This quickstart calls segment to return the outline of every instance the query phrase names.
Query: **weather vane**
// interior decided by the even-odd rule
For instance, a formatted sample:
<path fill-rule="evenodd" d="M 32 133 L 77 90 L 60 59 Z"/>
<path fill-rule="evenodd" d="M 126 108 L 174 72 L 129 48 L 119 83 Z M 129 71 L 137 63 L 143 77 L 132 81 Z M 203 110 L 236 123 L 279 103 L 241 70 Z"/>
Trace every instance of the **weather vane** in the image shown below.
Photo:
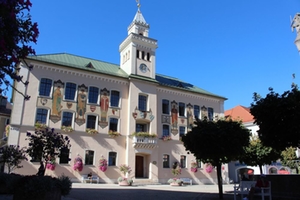
<path fill-rule="evenodd" d="M 140 0 L 136 0 L 138 9 L 140 9 L 141 5 L 140 4 Z"/>

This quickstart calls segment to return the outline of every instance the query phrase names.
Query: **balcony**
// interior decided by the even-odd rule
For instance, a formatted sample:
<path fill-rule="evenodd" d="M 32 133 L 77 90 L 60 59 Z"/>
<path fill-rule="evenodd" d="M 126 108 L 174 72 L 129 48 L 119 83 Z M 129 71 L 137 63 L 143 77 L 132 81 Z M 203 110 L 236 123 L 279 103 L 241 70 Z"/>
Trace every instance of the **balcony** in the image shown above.
<path fill-rule="evenodd" d="M 134 136 L 133 139 L 133 146 L 134 148 L 147 149 L 153 149 L 157 147 L 157 138 L 147 137 L 138 136 Z"/>

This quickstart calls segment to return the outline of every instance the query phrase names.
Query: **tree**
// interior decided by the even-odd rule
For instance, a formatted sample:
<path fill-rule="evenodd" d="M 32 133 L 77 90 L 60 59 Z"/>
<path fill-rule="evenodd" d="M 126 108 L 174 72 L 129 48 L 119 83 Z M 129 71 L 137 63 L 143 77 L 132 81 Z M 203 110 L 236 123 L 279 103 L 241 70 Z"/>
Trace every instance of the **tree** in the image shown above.
<path fill-rule="evenodd" d="M 9 173 L 10 173 L 16 168 L 21 168 L 24 166 L 20 165 L 23 160 L 27 160 L 26 156 L 26 152 L 25 148 L 20 148 L 19 146 L 13 145 L 8 145 L 10 146 L 5 146 L 1 148 L 1 152 L 2 156 L 1 155 L 0 163 L 2 163 L 7 166 L 8 172 Z"/>
<path fill-rule="evenodd" d="M 201 120 L 197 119 L 194 126 L 191 131 L 186 134 L 182 138 L 183 143 L 187 151 L 193 153 L 196 158 L 201 160 L 206 163 L 210 163 L 217 168 L 217 174 L 219 193 L 219 198 L 223 199 L 222 179 L 221 174 L 221 166 L 223 163 L 227 163 L 234 160 L 239 160 L 239 157 L 245 153 L 244 147 L 249 145 L 250 133 L 248 129 L 244 128 L 240 122 L 229 119 L 224 120 L 220 119 L 216 121 L 208 121 L 207 119 Z"/>
<path fill-rule="evenodd" d="M 71 147 L 70 142 L 68 136 L 65 136 L 60 133 L 55 133 L 53 129 L 44 128 L 46 129 L 36 130 L 34 134 L 27 132 L 27 136 L 26 140 L 29 140 L 28 149 L 27 147 L 27 152 L 31 157 L 35 159 L 39 158 L 46 163 L 52 159 L 58 157 L 60 157 L 61 153 L 61 150 L 66 148 L 68 149 Z"/>
<path fill-rule="evenodd" d="M 250 111 L 254 118 L 255 122 L 259 127 L 258 134 L 260 139 L 265 146 L 269 146 L 278 151 L 282 151 L 286 148 L 291 146 L 294 147 L 299 147 L 300 145 L 300 92 L 297 87 L 297 86 L 293 84 L 292 89 L 287 91 L 280 95 L 274 92 L 272 88 L 269 88 L 269 92 L 265 98 L 261 98 L 257 93 L 254 93 L 254 101 L 251 105 Z"/>
<path fill-rule="evenodd" d="M 292 147 L 288 147 L 290 148 L 287 148 L 283 151 L 281 153 L 281 161 L 282 165 L 290 167 L 292 169 L 296 169 L 296 170 L 297 175 L 299 172 L 298 167 L 298 163 L 296 161 L 297 159 L 295 151 L 296 151 L 296 148 Z"/>
<path fill-rule="evenodd" d="M 23 76 L 17 75 L 20 69 L 18 65 L 21 61 L 30 68 L 31 70 L 32 66 L 28 66 L 24 59 L 29 55 L 33 54 L 34 56 L 35 52 L 33 48 L 27 44 L 32 43 L 36 43 L 39 32 L 37 27 L 37 23 L 33 23 L 30 16 L 29 12 L 32 5 L 30 0 L 1 0 L 0 3 L 0 69 L 0 95 L 4 91 L 8 90 L 8 87 L 11 87 L 24 96 L 25 99 L 29 99 L 30 97 L 22 93 L 15 88 L 10 82 L 10 80 L 21 82 L 26 86 L 28 85 L 28 82 L 22 80 Z M 5 88 L 2 87 L 4 84 Z"/>
<path fill-rule="evenodd" d="M 251 136 L 249 146 L 245 147 L 245 151 L 246 153 L 240 158 L 240 162 L 241 161 L 247 164 L 247 165 L 254 166 L 258 165 L 260 170 L 261 175 L 263 173 L 262 168 L 262 166 L 266 164 L 270 164 L 280 158 L 280 153 L 279 153 L 275 151 L 270 147 L 265 146 L 263 145 L 258 137 L 259 136 Z"/>

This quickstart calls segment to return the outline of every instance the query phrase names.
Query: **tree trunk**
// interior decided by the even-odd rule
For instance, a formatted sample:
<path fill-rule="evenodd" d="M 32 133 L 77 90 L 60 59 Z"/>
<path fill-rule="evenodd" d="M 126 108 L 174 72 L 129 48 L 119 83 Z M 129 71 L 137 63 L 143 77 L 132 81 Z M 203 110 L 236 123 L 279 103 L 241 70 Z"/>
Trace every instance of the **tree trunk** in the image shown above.
<path fill-rule="evenodd" d="M 223 182 L 221 172 L 221 164 L 217 164 L 217 177 L 218 183 L 219 195 L 219 199 L 223 199 L 223 188 L 222 186 Z"/>
<path fill-rule="evenodd" d="M 263 174 L 262 165 L 259 165 L 260 173 L 261 174 Z"/>

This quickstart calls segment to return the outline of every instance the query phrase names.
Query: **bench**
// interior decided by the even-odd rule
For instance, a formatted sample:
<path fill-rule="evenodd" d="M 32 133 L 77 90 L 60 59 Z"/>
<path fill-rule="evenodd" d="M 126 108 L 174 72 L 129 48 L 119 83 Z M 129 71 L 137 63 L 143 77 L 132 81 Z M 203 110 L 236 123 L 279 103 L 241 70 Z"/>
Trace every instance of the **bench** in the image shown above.
<path fill-rule="evenodd" d="M 257 181 L 241 181 L 239 185 L 234 184 L 234 200 L 236 200 L 236 196 L 240 194 L 241 195 L 241 199 L 243 199 L 244 196 L 248 196 L 249 193 L 251 188 L 255 186 L 256 182 Z M 266 195 L 267 196 L 269 197 L 269 200 L 272 200 L 271 191 L 271 182 L 269 182 L 269 187 L 259 188 L 261 189 L 260 192 L 255 191 L 254 196 L 261 196 L 263 200 L 264 200 Z"/>
<path fill-rule="evenodd" d="M 179 178 L 182 180 L 183 184 L 188 184 L 192 185 L 192 179 L 188 178 Z"/>
<path fill-rule="evenodd" d="M 93 174 L 92 178 L 88 178 L 88 175 L 82 175 L 81 178 L 82 183 L 84 183 L 85 181 L 85 183 L 89 182 L 92 183 L 93 181 L 97 183 L 98 185 L 99 181 L 99 177 L 98 176 L 94 176 Z"/>

